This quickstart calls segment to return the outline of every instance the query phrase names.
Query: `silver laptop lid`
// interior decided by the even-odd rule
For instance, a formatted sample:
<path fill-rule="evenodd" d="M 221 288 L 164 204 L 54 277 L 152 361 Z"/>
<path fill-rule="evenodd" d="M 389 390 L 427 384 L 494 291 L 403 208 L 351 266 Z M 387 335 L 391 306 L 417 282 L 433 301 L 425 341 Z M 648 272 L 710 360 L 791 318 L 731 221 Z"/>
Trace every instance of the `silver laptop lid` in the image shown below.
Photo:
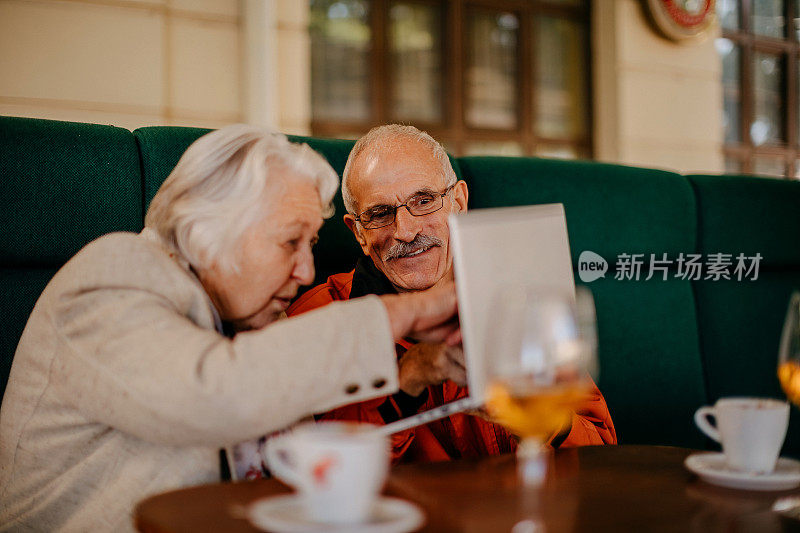
<path fill-rule="evenodd" d="M 489 312 L 498 289 L 504 285 L 526 285 L 558 292 L 562 291 L 574 298 L 574 284 L 566 222 L 563 204 L 545 204 L 541 205 L 474 210 L 461 214 L 451 214 L 449 222 L 451 236 L 450 243 L 453 249 L 459 311 L 465 354 L 470 398 L 482 404 L 486 384 L 485 359 L 491 356 L 486 350 L 486 330 L 489 325 Z"/>

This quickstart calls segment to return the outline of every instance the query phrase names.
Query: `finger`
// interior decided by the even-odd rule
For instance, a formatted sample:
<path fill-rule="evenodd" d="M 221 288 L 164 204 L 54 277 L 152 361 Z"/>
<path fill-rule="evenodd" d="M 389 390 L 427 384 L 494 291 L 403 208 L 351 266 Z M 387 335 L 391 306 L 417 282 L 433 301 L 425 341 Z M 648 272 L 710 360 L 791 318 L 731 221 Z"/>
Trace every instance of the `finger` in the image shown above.
<path fill-rule="evenodd" d="M 417 301 L 417 316 L 411 329 L 423 331 L 432 327 L 436 327 L 455 319 L 457 321 L 457 307 L 455 289 L 451 283 L 440 288 L 431 289 L 413 294 Z"/>
<path fill-rule="evenodd" d="M 445 344 L 448 346 L 454 346 L 461 345 L 463 341 L 461 332 L 460 327 L 455 331 L 453 332 L 444 339 Z"/>
<path fill-rule="evenodd" d="M 455 331 L 459 328 L 458 323 L 454 321 L 450 321 L 443 324 L 422 330 L 414 332 L 410 337 L 419 341 L 431 343 L 440 343 L 450 338 Z"/>
<path fill-rule="evenodd" d="M 466 370 L 462 367 L 451 365 L 450 374 L 450 379 L 460 386 L 465 386 L 467 382 Z"/>
<path fill-rule="evenodd" d="M 451 363 L 457 365 L 462 368 L 466 367 L 465 366 L 465 359 L 463 349 L 459 346 L 455 346 L 451 347 L 448 347 L 446 353 Z"/>
<path fill-rule="evenodd" d="M 451 359 L 450 364 L 458 368 L 466 370 L 466 367 L 465 362 Z"/>

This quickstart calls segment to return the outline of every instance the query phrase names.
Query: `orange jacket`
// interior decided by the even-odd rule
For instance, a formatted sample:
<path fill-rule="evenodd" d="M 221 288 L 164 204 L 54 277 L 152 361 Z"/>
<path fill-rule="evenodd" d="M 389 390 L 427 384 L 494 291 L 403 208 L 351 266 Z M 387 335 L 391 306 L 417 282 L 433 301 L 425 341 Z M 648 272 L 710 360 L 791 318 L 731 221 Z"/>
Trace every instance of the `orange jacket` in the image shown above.
<path fill-rule="evenodd" d="M 514 451 L 518 442 L 502 427 L 475 416 L 460 413 L 392 435 L 392 462 L 423 462 L 492 455 Z M 380 425 L 468 396 L 466 388 L 458 386 L 452 382 L 448 381 L 440 385 L 427 387 L 427 396 L 421 404 L 403 393 L 344 406 L 323 414 L 316 418 L 325 420 L 351 420 L 368 422 Z M 550 441 L 554 446 L 569 447 L 588 445 L 617 444 L 616 433 L 603 396 L 596 387 L 584 407 L 574 414 L 570 431 L 559 444 L 555 435 Z M 353 281 L 354 271 L 330 276 L 327 282 L 311 289 L 301 296 L 287 311 L 287 315 L 292 316 L 316 309 L 332 302 L 349 299 Z M 412 344 L 402 339 L 396 346 L 399 358 Z"/>

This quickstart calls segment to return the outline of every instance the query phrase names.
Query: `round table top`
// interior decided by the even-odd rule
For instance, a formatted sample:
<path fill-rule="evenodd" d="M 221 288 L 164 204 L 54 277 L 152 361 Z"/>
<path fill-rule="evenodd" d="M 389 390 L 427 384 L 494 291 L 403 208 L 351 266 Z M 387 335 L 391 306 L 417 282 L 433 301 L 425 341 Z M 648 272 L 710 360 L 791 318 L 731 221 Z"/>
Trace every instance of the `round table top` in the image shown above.
<path fill-rule="evenodd" d="M 800 495 L 800 490 L 777 492 L 743 491 L 712 486 L 698 479 L 683 467 L 684 458 L 697 450 L 657 446 L 600 446 L 561 450 L 555 453 L 545 485 L 541 490 L 526 489 L 517 479 L 515 456 L 511 455 L 428 464 L 400 465 L 392 469 L 384 493 L 416 502 L 425 511 L 427 523 L 421 531 L 510 531 L 515 524 L 525 519 L 534 519 L 544 525 L 546 533 L 592 531 L 709 531 L 764 532 L 781 531 L 797 525 L 770 511 L 776 498 L 792 494 Z M 257 499 L 290 492 L 289 488 L 274 479 L 200 486 L 157 495 L 140 503 L 135 511 L 136 526 L 143 532 L 248 532 L 259 531 L 245 519 L 246 506 Z"/>

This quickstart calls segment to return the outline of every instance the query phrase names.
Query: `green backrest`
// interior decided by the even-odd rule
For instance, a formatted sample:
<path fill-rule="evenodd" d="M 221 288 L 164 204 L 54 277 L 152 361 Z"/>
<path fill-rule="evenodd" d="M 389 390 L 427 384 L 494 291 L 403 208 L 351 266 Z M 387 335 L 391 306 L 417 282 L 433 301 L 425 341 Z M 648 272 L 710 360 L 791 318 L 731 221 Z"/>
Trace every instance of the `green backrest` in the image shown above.
<path fill-rule="evenodd" d="M 698 251 L 703 254 L 722 253 L 731 254 L 733 262 L 739 253 L 749 257 L 761 254 L 758 277 L 743 276 L 744 280 L 702 280 L 694 282 L 703 359 L 706 370 L 709 399 L 711 403 L 724 396 L 754 396 L 784 398 L 776 374 L 779 341 L 791 291 L 800 289 L 800 182 L 784 180 L 735 176 L 709 176 L 697 175 L 688 177 L 695 190 L 698 207 Z M 793 407 L 789 431 L 784 449 L 785 453 L 800 457 L 800 417 L 797 409 Z"/>
<path fill-rule="evenodd" d="M 141 210 L 142 195 L 138 151 L 131 131 L 116 127 L 0 116 L 0 196 L 3 200 L 3 208 L 0 212 L 0 316 L 4 317 L 0 323 L 0 397 L 4 391 L 14 352 L 29 314 L 43 289 L 54 273 L 86 243 L 106 233 L 123 230 L 138 231 L 142 228 Z"/>
<path fill-rule="evenodd" d="M 597 306 L 600 368 L 599 385 L 605 396 L 621 443 L 649 443 L 702 446 L 704 441 L 692 422 L 693 411 L 706 401 L 695 315 L 695 306 L 690 282 L 669 277 L 666 281 L 660 279 L 619 281 L 614 280 L 614 261 L 620 253 L 653 254 L 691 252 L 695 247 L 695 206 L 691 187 L 683 177 L 669 172 L 587 162 L 559 161 L 528 158 L 466 157 L 458 160 L 469 187 L 471 208 L 549 203 L 564 203 L 574 266 L 582 250 L 594 251 L 610 263 L 606 277 L 587 284 L 593 292 Z"/>

